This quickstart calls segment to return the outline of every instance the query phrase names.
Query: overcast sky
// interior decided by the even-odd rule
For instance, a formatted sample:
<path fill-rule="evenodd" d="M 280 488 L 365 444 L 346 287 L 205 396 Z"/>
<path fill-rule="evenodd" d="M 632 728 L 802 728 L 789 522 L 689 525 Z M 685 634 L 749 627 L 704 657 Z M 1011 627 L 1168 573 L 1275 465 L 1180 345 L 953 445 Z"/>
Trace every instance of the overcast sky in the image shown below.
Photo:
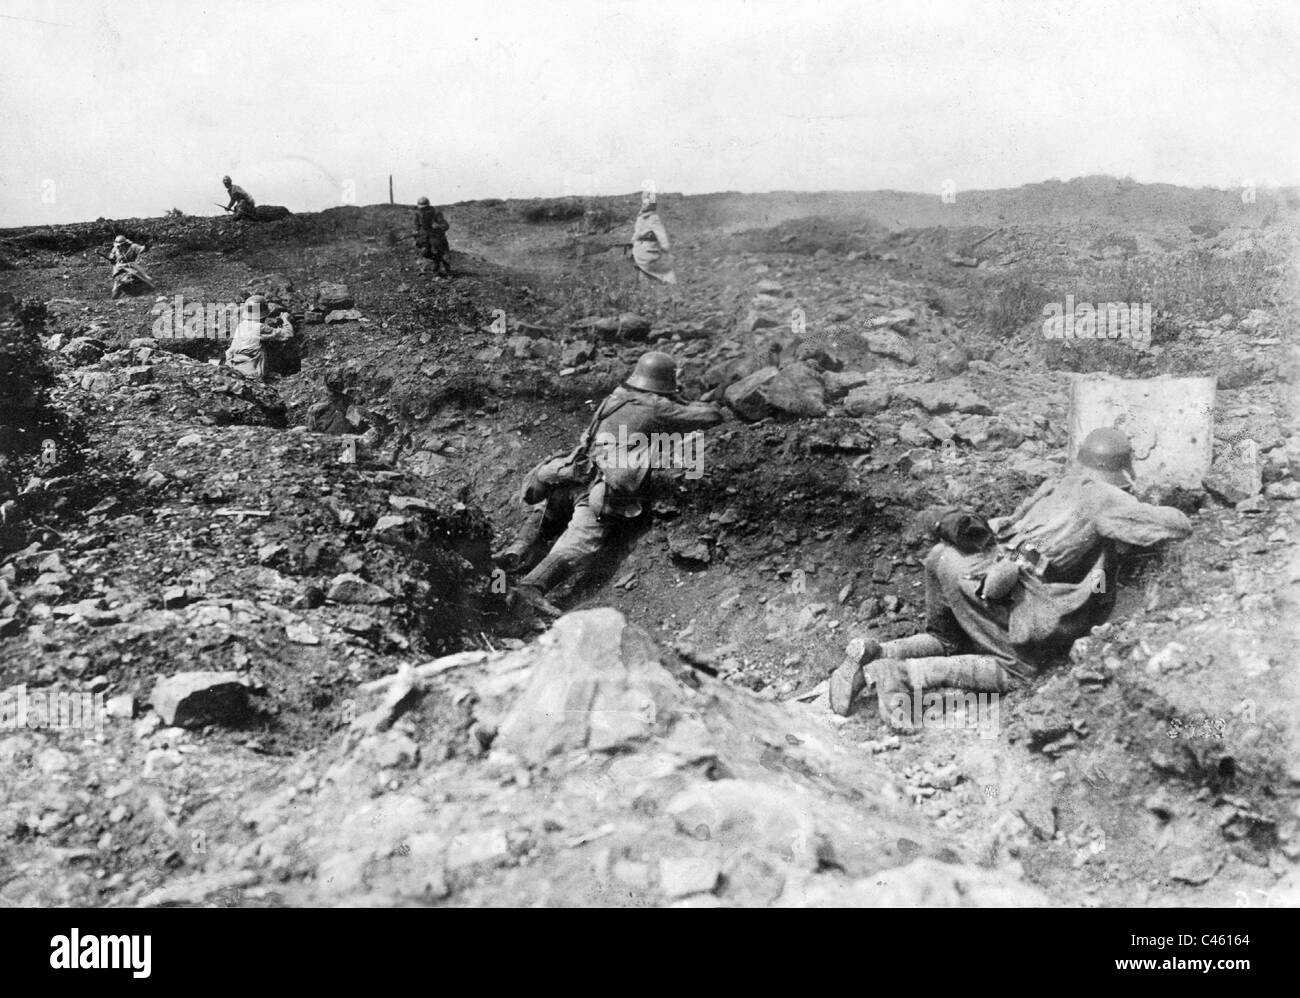
<path fill-rule="evenodd" d="M 394 173 L 397 201 L 630 192 L 649 179 L 662 191 L 888 188 L 939 193 L 948 179 L 961 191 L 1099 173 L 1190 185 L 1300 184 L 1300 4 L 1290 0 L 915 2 L 620 0 L 351 2 L 144 0 L 0 0 L 0 225 L 160 214 L 170 208 L 217 214 L 227 172 L 260 202 L 303 210 L 387 200 L 387 176 Z"/>

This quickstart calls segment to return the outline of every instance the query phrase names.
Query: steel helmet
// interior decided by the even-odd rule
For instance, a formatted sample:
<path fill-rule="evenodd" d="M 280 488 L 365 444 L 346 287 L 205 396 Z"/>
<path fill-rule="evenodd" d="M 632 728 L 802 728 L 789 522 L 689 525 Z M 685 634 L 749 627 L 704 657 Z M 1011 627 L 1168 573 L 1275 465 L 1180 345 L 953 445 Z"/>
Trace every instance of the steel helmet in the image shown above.
<path fill-rule="evenodd" d="M 222 180 L 223 184 L 228 185 L 232 183 L 231 177 L 228 175 L 223 175 Z"/>
<path fill-rule="evenodd" d="M 633 372 L 626 382 L 628 386 L 659 394 L 668 395 L 675 394 L 677 390 L 676 378 L 677 368 L 676 362 L 670 355 L 660 352 L 648 352 L 639 359 Z"/>
<path fill-rule="evenodd" d="M 1131 443 L 1123 432 L 1112 427 L 1103 427 L 1091 431 L 1080 445 L 1076 458 L 1078 464 L 1095 472 L 1104 480 L 1120 488 L 1127 488 L 1134 484 Z"/>
<path fill-rule="evenodd" d="M 269 308 L 267 298 L 260 294 L 254 294 L 247 298 L 243 306 L 243 311 L 247 314 L 251 314 L 255 313 L 259 315 L 265 314 Z"/>
<path fill-rule="evenodd" d="M 417 206 L 429 206 L 430 202 L 428 198 L 422 195 L 417 201 Z"/>
<path fill-rule="evenodd" d="M 126 236 L 120 234 L 114 237 L 114 245 L 123 244 L 127 242 Z"/>

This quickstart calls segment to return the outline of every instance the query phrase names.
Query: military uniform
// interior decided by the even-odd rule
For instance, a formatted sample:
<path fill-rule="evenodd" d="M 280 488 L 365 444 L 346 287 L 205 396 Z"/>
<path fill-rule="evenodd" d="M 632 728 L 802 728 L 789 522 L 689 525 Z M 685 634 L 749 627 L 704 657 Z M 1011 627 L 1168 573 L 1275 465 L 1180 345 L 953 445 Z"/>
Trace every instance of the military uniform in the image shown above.
<path fill-rule="evenodd" d="M 126 294 L 143 294 L 155 289 L 150 277 L 137 262 L 145 247 L 127 240 L 115 241 L 109 252 L 108 257 L 113 266 L 112 271 L 112 298 L 117 299 Z"/>
<path fill-rule="evenodd" d="M 1107 617 L 1113 605 L 1118 557 L 1129 547 L 1147 547 L 1189 535 L 1192 527 L 1181 510 L 1141 502 L 1127 491 L 1135 484 L 1131 443 L 1118 428 L 1102 427 L 1091 431 L 1079 446 L 1071 471 L 1039 488 L 1008 517 L 985 523 L 977 517 L 951 508 L 923 513 L 940 542 L 925 560 L 926 631 L 883 643 L 868 635 L 850 640 L 843 662 L 831 673 L 828 685 L 829 706 L 845 716 L 865 682 L 865 665 L 875 678 L 880 716 L 891 727 L 910 728 L 917 717 L 918 696 L 927 688 L 946 687 L 985 693 L 1005 692 L 1067 658 L 1074 642 Z"/>
<path fill-rule="evenodd" d="M 438 272 L 451 273 L 448 261 L 449 245 L 446 235 L 449 225 L 443 213 L 431 205 L 421 205 L 416 208 L 415 217 L 416 244 L 425 258 L 434 260 Z"/>
<path fill-rule="evenodd" d="M 532 470 L 524 483 L 524 501 L 533 504 L 544 503 L 532 515 L 513 550 L 522 558 L 539 544 L 544 535 L 564 524 L 564 531 L 549 552 L 522 581 L 543 591 L 555 587 L 573 568 L 586 563 L 603 548 L 620 526 L 641 515 L 654 470 L 648 448 L 651 433 L 687 433 L 716 425 L 726 417 L 717 405 L 703 402 L 687 403 L 669 396 L 623 384 L 607 397 L 598 409 L 575 451 L 550 458 Z M 619 446 L 624 440 L 632 440 L 632 447 Z"/>
<path fill-rule="evenodd" d="M 1084 469 L 1043 485 L 1007 519 L 993 521 L 998 545 L 984 552 L 965 554 L 948 544 L 936 544 L 925 561 L 926 631 L 954 651 L 968 651 L 996 656 L 1013 679 L 1024 680 L 1067 658 L 1073 642 L 1106 617 L 1113 602 L 1117 556 L 1122 546 L 1145 547 L 1188 536 L 1192 528 L 1184 513 L 1174 508 L 1147 504 Z M 1016 574 L 1010 589 L 1002 599 L 987 599 L 981 594 L 991 573 L 1000 565 L 1011 565 Z"/>
<path fill-rule="evenodd" d="M 230 199 L 227 210 L 233 211 L 234 216 L 254 220 L 257 216 L 255 203 L 251 196 L 241 187 L 232 183 L 228 188 Z"/>
<path fill-rule="evenodd" d="M 677 280 L 669 251 L 670 245 L 667 232 L 652 202 L 642 209 L 635 220 L 632 247 L 633 262 L 640 273 L 652 279 L 663 283 L 674 284 Z"/>
<path fill-rule="evenodd" d="M 263 381 L 268 371 L 268 358 L 265 343 L 285 342 L 293 336 L 293 329 L 286 316 L 278 329 L 254 317 L 244 317 L 236 327 L 230 346 L 225 353 L 228 365 L 248 377 Z"/>

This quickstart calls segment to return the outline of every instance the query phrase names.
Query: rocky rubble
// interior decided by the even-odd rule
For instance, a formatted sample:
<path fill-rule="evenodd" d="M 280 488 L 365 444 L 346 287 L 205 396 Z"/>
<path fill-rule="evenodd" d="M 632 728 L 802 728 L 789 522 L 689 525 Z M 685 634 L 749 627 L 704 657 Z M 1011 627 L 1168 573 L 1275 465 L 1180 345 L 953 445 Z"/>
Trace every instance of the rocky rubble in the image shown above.
<path fill-rule="evenodd" d="M 384 731 L 362 721 L 346 747 L 325 750 L 334 759 L 322 782 L 251 801 L 248 812 L 255 836 L 239 850 L 240 869 L 226 871 L 221 882 L 246 890 L 272 880 L 286 903 L 364 904 L 493 903 L 533 904 L 816 905 L 915 903 L 959 906 L 1044 904 L 1047 899 L 1012 875 L 963 863 L 958 851 L 917 823 L 893 800 L 886 771 L 842 746 L 820 717 L 801 707 L 768 703 L 683 668 L 615 610 L 570 613 L 535 643 L 518 651 L 439 659 L 371 687 L 400 716 Z M 444 711 L 466 703 L 460 743 L 422 737 L 430 710 Z M 197 901 L 217 887 L 212 873 L 200 870 L 170 887 L 168 896 Z"/>
<path fill-rule="evenodd" d="M 445 648 L 502 607 L 485 585 L 490 532 L 481 516 L 456 499 L 371 457 L 348 463 L 337 439 L 281 430 L 285 406 L 272 386 L 254 384 L 185 357 L 157 350 L 143 367 L 154 376 L 120 384 L 107 398 L 70 375 L 61 390 L 120 451 L 101 455 L 107 474 L 36 478 L 9 511 L 36 518 L 50 529 L 18 534 L 0 569 L 0 634 L 36 650 L 37 658 L 13 658 L 0 674 L 11 683 L 108 676 L 110 693 L 150 700 L 168 725 L 179 724 L 190 691 L 156 684 L 142 666 L 157 664 L 156 675 L 187 683 L 199 676 L 230 673 L 268 688 L 266 707 L 279 730 L 268 740 L 295 739 L 320 722 L 284 701 L 324 680 L 320 705 L 340 698 L 328 688 L 339 676 L 364 675 L 385 653 Z M 242 713 L 221 708 L 208 721 L 243 725 Z M 311 676 L 297 673 L 299 661 L 314 662 Z"/>
<path fill-rule="evenodd" d="M 155 685 L 149 699 L 150 705 L 164 725 L 184 727 L 201 726 L 208 723 L 239 724 L 248 712 L 248 679 L 236 672 L 188 672 L 164 678 Z"/>
<path fill-rule="evenodd" d="M 91 473 L 45 465 L 5 511 L 0 616 L 5 683 L 64 684 L 105 696 L 105 741 L 28 730 L 2 739 L 7 898 L 119 904 L 422 903 L 682 904 L 941 903 L 1049 896 L 1088 903 L 1233 901 L 1230 887 L 1281 886 L 1299 834 L 1282 757 L 1295 740 L 1286 720 L 1285 640 L 1264 638 L 1293 613 L 1294 417 L 1275 378 L 1286 321 L 1268 309 L 1177 319 L 1178 338 L 1147 354 L 1044 348 L 1036 326 L 986 318 L 1017 258 L 1046 261 L 1073 284 L 1088 265 L 1117 259 L 1106 241 L 1090 248 L 1046 229 L 1013 228 L 967 252 L 990 228 L 881 231 L 828 221 L 743 233 L 689 231 L 675 242 L 690 278 L 668 298 L 567 272 L 554 280 L 496 267 L 521 236 L 508 227 L 456 281 L 430 282 L 383 241 L 392 217 L 379 208 L 300 217 L 250 232 L 204 260 L 204 277 L 223 299 L 262 290 L 309 318 L 301 373 L 262 386 L 228 380 L 205 353 L 148 337 L 147 302 L 99 303 L 103 276 L 28 240 L 23 278 L 43 286 L 56 405 L 87 419 L 98 451 Z M 931 731 L 911 741 L 884 734 L 868 708 L 844 722 L 827 715 L 815 689 L 848 637 L 868 627 L 887 638 L 919 628 L 921 542 L 908 533 L 917 506 L 948 501 L 1005 512 L 1063 464 L 1069 370 L 1111 366 L 1132 374 L 1165 365 L 1221 373 L 1215 444 L 1229 481 L 1175 501 L 1197 516 L 1193 542 L 1123 579 L 1119 618 L 1065 670 L 1004 704 L 997 752 L 976 735 Z M 486 565 L 488 523 L 504 534 L 517 522 L 517 481 L 534 460 L 571 446 L 598 401 L 651 345 L 677 354 L 689 395 L 724 384 L 745 419 L 709 431 L 707 474 L 655 500 L 656 524 L 606 585 L 579 599 L 619 606 L 623 616 L 573 614 L 542 641 L 523 649 Z M 321 394 L 321 375 L 342 364 L 358 401 L 397 429 L 346 457 L 348 441 L 287 430 Z M 1226 716 L 1248 698 L 1261 709 L 1218 742 L 1172 740 L 1172 718 Z M 199 695 L 215 673 L 243 679 L 191 721 L 165 695 L 169 682 Z M 188 248 L 159 246 L 161 275 L 186 273 Z M 493 208 L 465 206 L 466 229 L 490 230 Z M 324 318 L 360 304 L 365 324 Z M 979 263 L 953 269 L 945 253 Z"/>

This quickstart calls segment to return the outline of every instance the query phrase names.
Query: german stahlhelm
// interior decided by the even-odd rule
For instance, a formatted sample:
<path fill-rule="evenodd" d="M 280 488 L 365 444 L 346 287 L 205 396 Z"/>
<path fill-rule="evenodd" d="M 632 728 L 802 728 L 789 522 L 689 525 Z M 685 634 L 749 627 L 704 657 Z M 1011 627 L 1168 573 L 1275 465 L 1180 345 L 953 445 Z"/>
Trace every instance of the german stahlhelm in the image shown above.
<path fill-rule="evenodd" d="M 1107 482 L 1121 488 L 1130 488 L 1135 482 L 1132 459 L 1132 445 L 1124 433 L 1115 428 L 1103 427 L 1090 432 L 1080 446 L 1076 459 L 1079 465 L 1088 469 Z"/>
<path fill-rule="evenodd" d="M 632 374 L 626 383 L 631 387 L 664 395 L 676 394 L 677 389 L 676 379 L 677 367 L 676 362 L 670 355 L 660 352 L 648 352 L 639 359 Z"/>

